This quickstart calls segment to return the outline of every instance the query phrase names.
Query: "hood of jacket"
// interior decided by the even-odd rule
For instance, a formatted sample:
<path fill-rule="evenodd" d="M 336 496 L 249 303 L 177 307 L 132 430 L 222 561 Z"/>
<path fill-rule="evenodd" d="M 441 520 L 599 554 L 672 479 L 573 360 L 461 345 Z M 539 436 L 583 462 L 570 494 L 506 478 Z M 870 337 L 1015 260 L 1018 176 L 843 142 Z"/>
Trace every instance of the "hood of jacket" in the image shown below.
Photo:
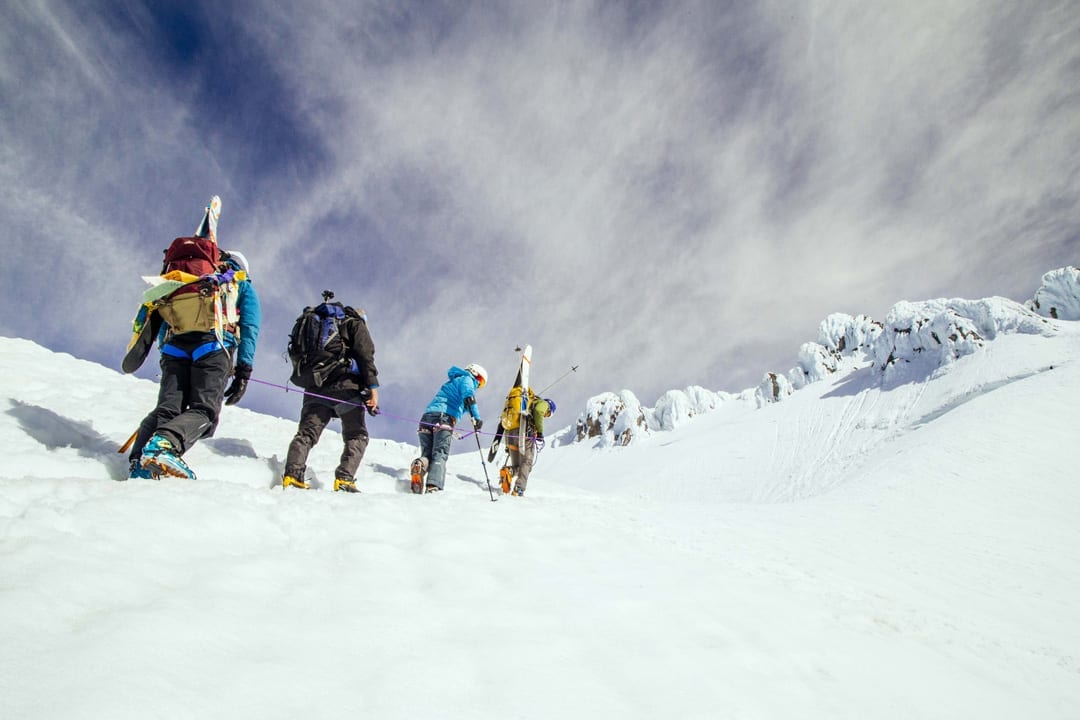
<path fill-rule="evenodd" d="M 469 372 L 457 366 L 452 366 L 447 373 L 449 379 L 452 380 L 459 377 L 466 376 L 472 376 Z"/>

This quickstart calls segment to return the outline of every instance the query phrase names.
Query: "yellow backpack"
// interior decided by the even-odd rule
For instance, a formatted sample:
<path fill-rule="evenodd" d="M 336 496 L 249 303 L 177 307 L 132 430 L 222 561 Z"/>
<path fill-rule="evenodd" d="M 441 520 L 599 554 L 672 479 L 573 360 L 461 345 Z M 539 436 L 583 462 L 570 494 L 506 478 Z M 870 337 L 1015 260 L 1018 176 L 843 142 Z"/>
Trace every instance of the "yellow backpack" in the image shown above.
<path fill-rule="evenodd" d="M 515 430 L 519 428 L 522 411 L 522 401 L 523 387 L 517 386 L 511 390 L 506 399 L 502 412 L 500 421 L 504 430 Z M 525 407 L 526 411 L 530 410 L 537 397 L 530 387 L 527 391 L 527 403 Z"/>

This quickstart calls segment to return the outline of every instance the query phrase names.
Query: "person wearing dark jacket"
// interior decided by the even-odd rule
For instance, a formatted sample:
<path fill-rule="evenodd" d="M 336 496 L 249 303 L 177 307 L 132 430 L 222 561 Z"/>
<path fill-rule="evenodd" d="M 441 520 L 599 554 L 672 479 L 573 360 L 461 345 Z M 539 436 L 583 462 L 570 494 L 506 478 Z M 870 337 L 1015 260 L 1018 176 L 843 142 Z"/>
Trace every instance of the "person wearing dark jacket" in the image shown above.
<path fill-rule="evenodd" d="M 288 449 L 282 488 L 310 489 L 311 485 L 305 479 L 307 459 L 310 452 L 331 420 L 336 417 L 341 419 L 344 446 L 335 474 L 334 491 L 357 493 L 355 477 L 369 441 L 365 411 L 375 415 L 378 407 L 378 374 L 374 359 L 374 345 L 363 315 L 350 307 L 343 307 L 338 303 L 324 303 L 323 307 L 341 311 L 337 326 L 344 349 L 343 360 L 318 388 L 305 393 L 298 429 Z"/>
<path fill-rule="evenodd" d="M 182 457 L 199 439 L 212 436 L 219 421 L 222 404 L 235 405 L 243 396 L 251 375 L 261 323 L 261 312 L 259 300 L 249 276 L 247 259 L 239 251 L 221 251 L 223 273 L 218 275 L 218 279 L 232 278 L 228 283 L 236 292 L 227 294 L 230 308 L 224 310 L 209 329 L 190 330 L 180 325 L 175 328 L 161 319 L 157 339 L 161 352 L 161 378 L 157 405 L 142 421 L 131 445 L 129 479 L 148 478 L 169 475 L 194 479 L 195 475 Z"/>

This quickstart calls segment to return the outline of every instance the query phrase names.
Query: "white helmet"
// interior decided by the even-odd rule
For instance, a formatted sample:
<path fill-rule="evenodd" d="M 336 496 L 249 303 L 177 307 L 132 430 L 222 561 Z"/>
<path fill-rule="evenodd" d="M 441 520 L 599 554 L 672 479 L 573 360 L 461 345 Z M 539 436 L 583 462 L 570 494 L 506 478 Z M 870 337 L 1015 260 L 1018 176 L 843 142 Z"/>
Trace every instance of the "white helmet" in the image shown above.
<path fill-rule="evenodd" d="M 471 363 L 464 368 L 468 372 L 477 380 L 478 386 L 480 388 L 484 387 L 487 381 L 488 373 L 481 365 L 475 363 Z"/>
<path fill-rule="evenodd" d="M 233 250 L 223 251 L 233 259 L 234 259 L 244 272 L 250 275 L 249 264 L 245 256 L 241 252 Z"/>

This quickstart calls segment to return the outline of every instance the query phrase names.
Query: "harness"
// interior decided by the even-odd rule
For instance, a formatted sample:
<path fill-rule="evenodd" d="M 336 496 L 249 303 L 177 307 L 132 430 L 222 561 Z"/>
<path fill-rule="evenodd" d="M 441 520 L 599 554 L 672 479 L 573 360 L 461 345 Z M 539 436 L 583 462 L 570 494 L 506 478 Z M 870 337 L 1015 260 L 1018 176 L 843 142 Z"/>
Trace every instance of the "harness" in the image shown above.
<path fill-rule="evenodd" d="M 215 339 L 198 346 L 189 352 L 170 344 L 164 345 L 161 349 L 162 354 L 177 358 L 192 360 L 197 361 L 213 352 L 227 349 L 219 339 Z"/>
<path fill-rule="evenodd" d="M 435 432 L 448 431 L 453 431 L 454 427 L 454 421 L 453 417 L 445 413 L 440 413 L 440 422 L 434 424 L 424 423 L 422 421 L 418 429 L 418 433 L 431 434 Z"/>

